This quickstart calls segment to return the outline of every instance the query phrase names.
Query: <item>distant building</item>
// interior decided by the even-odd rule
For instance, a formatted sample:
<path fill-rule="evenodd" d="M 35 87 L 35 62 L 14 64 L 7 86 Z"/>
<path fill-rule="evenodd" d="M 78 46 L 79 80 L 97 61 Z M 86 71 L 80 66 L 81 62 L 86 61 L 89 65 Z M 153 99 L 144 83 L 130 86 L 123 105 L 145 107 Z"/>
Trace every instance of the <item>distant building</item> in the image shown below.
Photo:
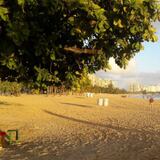
<path fill-rule="evenodd" d="M 130 84 L 129 89 L 130 92 L 140 92 L 144 91 L 149 92 L 160 92 L 160 85 L 155 85 L 143 86 L 138 83 L 132 83 L 134 84 Z"/>
<path fill-rule="evenodd" d="M 89 74 L 88 76 L 91 81 L 92 85 L 95 86 L 104 87 L 108 87 L 111 83 L 115 88 L 117 86 L 115 81 L 103 79 L 98 77 L 93 74 Z"/>
<path fill-rule="evenodd" d="M 149 86 L 143 87 L 143 91 L 144 90 L 147 92 L 160 92 L 160 85 L 151 85 Z"/>
<path fill-rule="evenodd" d="M 132 83 L 134 84 L 130 84 L 129 88 L 129 92 L 141 92 L 142 90 L 142 86 L 138 83 Z"/>

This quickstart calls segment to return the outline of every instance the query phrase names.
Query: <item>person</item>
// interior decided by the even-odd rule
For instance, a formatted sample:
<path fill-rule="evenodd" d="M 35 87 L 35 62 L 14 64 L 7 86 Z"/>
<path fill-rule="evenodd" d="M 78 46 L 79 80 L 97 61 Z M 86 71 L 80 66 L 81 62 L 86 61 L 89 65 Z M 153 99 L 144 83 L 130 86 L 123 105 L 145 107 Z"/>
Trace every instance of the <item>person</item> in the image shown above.
<path fill-rule="evenodd" d="M 4 132 L 0 130 L 0 146 L 1 148 L 5 148 L 6 146 L 6 139 L 5 141 L 6 132 Z"/>
<path fill-rule="evenodd" d="M 152 97 L 150 98 L 149 99 L 149 105 L 152 107 L 154 100 Z"/>

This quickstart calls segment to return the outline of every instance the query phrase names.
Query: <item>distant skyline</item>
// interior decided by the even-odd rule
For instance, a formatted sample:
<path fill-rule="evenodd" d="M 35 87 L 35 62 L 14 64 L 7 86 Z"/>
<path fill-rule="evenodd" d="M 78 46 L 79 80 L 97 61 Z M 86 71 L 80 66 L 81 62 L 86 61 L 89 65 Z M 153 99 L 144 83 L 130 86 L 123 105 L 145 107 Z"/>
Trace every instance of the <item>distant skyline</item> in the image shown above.
<path fill-rule="evenodd" d="M 155 43 L 151 42 L 145 42 L 143 43 L 144 47 L 144 50 L 137 53 L 135 57 L 131 60 L 126 70 L 121 69 L 115 64 L 113 59 L 110 60 L 110 63 L 112 67 L 112 70 L 107 72 L 102 71 L 102 70 L 97 72 L 96 75 L 104 79 L 110 79 L 115 80 L 120 88 L 124 88 L 128 89 L 128 85 L 131 83 L 136 82 L 138 82 L 145 85 L 152 85 L 160 84 L 160 23 L 155 23 L 155 27 L 157 28 L 157 33 L 159 40 L 156 42 Z"/>

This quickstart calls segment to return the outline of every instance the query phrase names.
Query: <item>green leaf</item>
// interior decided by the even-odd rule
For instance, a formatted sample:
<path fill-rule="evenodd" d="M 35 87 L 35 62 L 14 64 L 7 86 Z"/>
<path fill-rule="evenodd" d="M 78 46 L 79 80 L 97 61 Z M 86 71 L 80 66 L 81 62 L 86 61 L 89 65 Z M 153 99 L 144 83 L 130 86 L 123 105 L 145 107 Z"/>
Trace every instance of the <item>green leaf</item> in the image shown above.
<path fill-rule="evenodd" d="M 53 51 L 50 55 L 51 60 L 54 61 L 56 59 L 55 54 Z"/>
<path fill-rule="evenodd" d="M 152 41 L 154 42 L 158 41 L 158 37 L 155 35 L 152 36 Z"/>
<path fill-rule="evenodd" d="M 25 2 L 25 0 L 17 0 L 19 5 L 22 5 L 23 6 Z"/>
<path fill-rule="evenodd" d="M 8 9 L 4 7 L 0 6 L 0 17 L 5 21 L 7 21 L 8 17 Z"/>
<path fill-rule="evenodd" d="M 54 75 L 58 75 L 58 71 L 54 71 Z"/>

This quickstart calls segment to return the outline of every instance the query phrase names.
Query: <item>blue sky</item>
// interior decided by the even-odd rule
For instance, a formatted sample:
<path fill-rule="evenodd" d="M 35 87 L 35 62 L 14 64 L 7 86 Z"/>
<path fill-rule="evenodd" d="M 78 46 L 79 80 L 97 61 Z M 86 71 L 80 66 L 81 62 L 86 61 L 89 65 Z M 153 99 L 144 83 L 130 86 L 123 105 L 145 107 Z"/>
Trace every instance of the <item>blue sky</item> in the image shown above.
<path fill-rule="evenodd" d="M 159 38 L 158 42 L 153 43 L 151 42 L 146 42 L 144 43 L 144 47 L 145 47 L 143 51 L 139 52 L 135 57 L 135 59 L 137 67 L 137 71 L 140 72 L 155 72 L 160 71 L 160 31 L 158 34 Z"/>
<path fill-rule="evenodd" d="M 159 84 L 160 86 L 160 23 L 155 23 L 155 27 L 157 28 L 157 34 L 159 38 L 158 42 L 144 42 L 144 50 L 136 54 L 136 55 L 130 62 L 126 70 L 121 69 L 115 64 L 113 58 L 111 61 L 112 70 L 110 71 L 105 72 L 101 70 L 96 73 L 97 76 L 102 78 L 105 79 L 111 79 L 117 82 L 118 87 L 127 89 L 130 83 L 138 82 L 139 83 L 143 85 L 155 85 Z"/>

